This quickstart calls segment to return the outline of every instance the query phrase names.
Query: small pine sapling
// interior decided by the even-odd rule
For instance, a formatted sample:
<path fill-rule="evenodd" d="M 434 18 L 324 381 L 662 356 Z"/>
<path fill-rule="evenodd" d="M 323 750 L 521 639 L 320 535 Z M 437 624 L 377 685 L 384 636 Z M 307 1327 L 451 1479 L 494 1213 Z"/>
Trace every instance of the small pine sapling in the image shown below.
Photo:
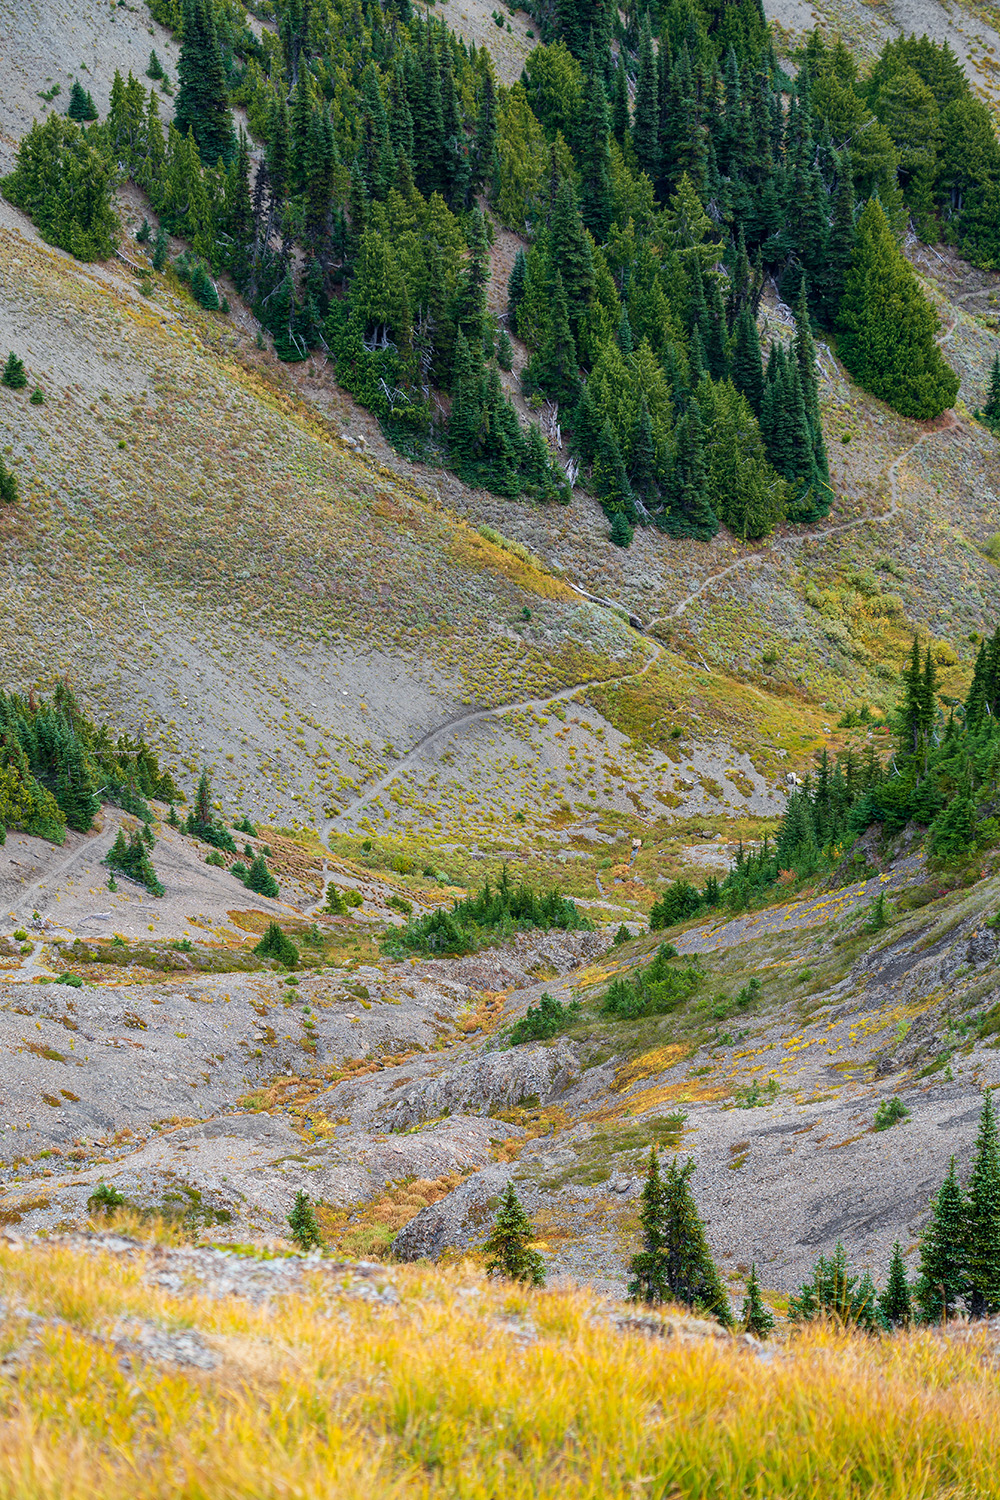
<path fill-rule="evenodd" d="M 322 1241 L 315 1215 L 307 1193 L 303 1190 L 298 1190 L 295 1203 L 287 1221 L 291 1231 L 291 1237 L 297 1246 L 304 1251 L 320 1246 Z"/>
<path fill-rule="evenodd" d="M 10 389 L 15 390 L 24 388 L 27 384 L 27 377 L 22 360 L 10 351 L 2 372 L 0 376 L 0 383 Z"/>
<path fill-rule="evenodd" d="M 484 1246 L 487 1274 L 524 1282 L 532 1286 L 542 1286 L 545 1279 L 544 1263 L 539 1253 L 529 1247 L 535 1234 L 514 1189 L 513 1183 L 507 1183 L 494 1226 Z"/>
<path fill-rule="evenodd" d="M 755 1264 L 752 1264 L 746 1286 L 746 1294 L 741 1315 L 741 1323 L 744 1330 L 759 1338 L 766 1338 L 773 1329 L 775 1321 L 774 1315 L 763 1301 Z"/>
<path fill-rule="evenodd" d="M 30 403 L 34 405 L 40 405 L 45 403 L 45 397 L 40 387 L 36 385 L 29 398 Z"/>
<path fill-rule="evenodd" d="M 146 72 L 146 76 L 155 81 L 166 81 L 167 76 L 159 59 L 155 50 L 151 50 L 149 62 Z"/>
<path fill-rule="evenodd" d="M 136 243 L 144 245 L 150 241 L 152 231 L 148 219 L 144 216 L 142 224 L 136 233 L 135 237 Z"/>

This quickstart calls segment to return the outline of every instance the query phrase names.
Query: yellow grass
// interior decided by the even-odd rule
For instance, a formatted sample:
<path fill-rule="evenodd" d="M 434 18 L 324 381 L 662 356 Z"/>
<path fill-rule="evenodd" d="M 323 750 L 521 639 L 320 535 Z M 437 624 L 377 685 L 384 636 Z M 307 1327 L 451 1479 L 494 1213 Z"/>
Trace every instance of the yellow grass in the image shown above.
<path fill-rule="evenodd" d="M 397 1269 L 398 1306 L 377 1306 L 340 1296 L 336 1282 L 319 1275 L 309 1293 L 262 1310 L 235 1300 L 180 1299 L 144 1286 L 141 1266 L 54 1248 L 20 1253 L 0 1250 L 0 1280 L 7 1309 L 2 1348 L 17 1347 L 32 1312 L 48 1320 L 0 1377 L 0 1495 L 5 1500 L 188 1500 L 304 1500 L 433 1497 L 491 1500 L 729 1497 L 908 1500 L 997 1495 L 1000 1403 L 989 1336 L 922 1333 L 869 1342 L 824 1327 L 798 1335 L 768 1363 L 729 1339 L 650 1339 L 610 1327 L 595 1296 L 574 1290 L 535 1294 L 484 1282 L 468 1264 L 445 1273 L 417 1268 Z M 195 1326 L 222 1360 L 214 1373 L 195 1372 L 116 1351 L 114 1326 L 123 1315 L 175 1328 Z M 530 1320 L 537 1337 L 526 1345 L 511 1336 L 511 1317 Z"/>

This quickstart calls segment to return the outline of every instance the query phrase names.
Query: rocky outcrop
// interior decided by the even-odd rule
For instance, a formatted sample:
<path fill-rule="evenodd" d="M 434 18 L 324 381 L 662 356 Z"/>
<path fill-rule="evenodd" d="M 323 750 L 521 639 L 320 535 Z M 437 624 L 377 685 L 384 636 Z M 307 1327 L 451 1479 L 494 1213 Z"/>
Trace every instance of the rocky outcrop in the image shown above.
<path fill-rule="evenodd" d="M 580 1074 L 575 1052 L 564 1039 L 551 1046 L 521 1046 L 487 1054 L 467 1063 L 427 1077 L 412 1065 L 389 1069 L 375 1076 L 345 1081 L 317 1098 L 314 1105 L 330 1117 L 349 1117 L 353 1126 L 400 1132 L 427 1120 L 455 1114 L 488 1115 L 526 1103 L 544 1104 L 564 1093 Z"/>
<path fill-rule="evenodd" d="M 402 1230 L 394 1242 L 393 1250 L 398 1259 L 405 1261 L 437 1257 L 445 1248 L 468 1248 L 487 1237 L 501 1193 L 512 1174 L 512 1167 L 496 1165 L 486 1168 L 468 1179 L 439 1202 L 420 1211 Z"/>

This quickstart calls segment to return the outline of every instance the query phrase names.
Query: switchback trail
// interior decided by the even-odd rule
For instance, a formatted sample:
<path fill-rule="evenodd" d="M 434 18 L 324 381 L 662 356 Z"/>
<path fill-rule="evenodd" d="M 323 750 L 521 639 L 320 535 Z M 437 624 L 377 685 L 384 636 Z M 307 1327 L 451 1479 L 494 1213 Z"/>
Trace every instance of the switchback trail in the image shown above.
<path fill-rule="evenodd" d="M 824 539 L 856 528 L 870 521 L 879 524 L 889 523 L 899 512 L 898 472 L 900 467 L 924 441 L 938 433 L 956 429 L 960 424 L 953 411 L 947 411 L 941 425 L 926 430 L 890 464 L 887 473 L 890 488 L 891 502 L 889 509 L 879 515 L 864 515 L 827 527 L 778 538 L 761 551 L 748 554 L 715 573 L 708 574 L 701 584 L 666 614 L 655 617 L 645 627 L 648 632 L 661 621 L 679 618 L 693 602 L 699 598 L 710 585 L 743 568 L 750 568 L 769 558 L 776 549 L 799 546 L 810 539 Z M 957 325 L 957 318 L 953 318 L 949 328 L 937 341 L 940 347 L 950 339 Z"/>
<path fill-rule="evenodd" d="M 638 670 L 607 678 L 588 679 L 544 697 L 519 700 L 505 705 L 474 710 L 451 719 L 425 734 L 391 769 L 352 800 L 347 807 L 324 823 L 322 831 L 323 842 L 327 843 L 332 832 L 346 832 L 345 823 L 371 804 L 403 773 L 417 765 L 436 744 L 473 724 L 522 712 L 543 712 L 554 704 L 570 700 L 591 687 L 612 685 L 644 677 L 663 652 L 660 642 L 649 640 L 650 652 L 644 665 Z"/>

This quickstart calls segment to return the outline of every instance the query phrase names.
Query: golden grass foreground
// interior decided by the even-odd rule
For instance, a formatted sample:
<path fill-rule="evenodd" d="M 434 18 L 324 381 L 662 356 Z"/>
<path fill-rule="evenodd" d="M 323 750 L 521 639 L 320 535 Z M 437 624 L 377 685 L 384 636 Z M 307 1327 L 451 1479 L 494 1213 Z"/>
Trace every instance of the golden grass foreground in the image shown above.
<path fill-rule="evenodd" d="M 468 1262 L 449 1273 L 417 1267 L 393 1269 L 399 1302 L 375 1304 L 345 1295 L 336 1276 L 316 1274 L 305 1293 L 261 1310 L 241 1301 L 176 1297 L 144 1284 L 144 1257 L 127 1261 L 57 1246 L 0 1253 L 3 1320 L 0 1338 L 0 1495 L 5 1500 L 210 1500 L 374 1500 L 445 1496 L 471 1500 L 622 1500 L 727 1497 L 909 1500 L 1000 1495 L 1000 1392 L 990 1331 L 947 1336 L 927 1331 L 872 1341 L 822 1326 L 797 1335 L 762 1362 L 754 1350 L 727 1338 L 653 1338 L 614 1327 L 598 1297 L 579 1289 L 534 1293 L 485 1281 Z M 212 1373 L 179 1368 L 116 1350 L 116 1324 L 141 1319 L 174 1331 L 196 1329 L 222 1360 Z"/>

